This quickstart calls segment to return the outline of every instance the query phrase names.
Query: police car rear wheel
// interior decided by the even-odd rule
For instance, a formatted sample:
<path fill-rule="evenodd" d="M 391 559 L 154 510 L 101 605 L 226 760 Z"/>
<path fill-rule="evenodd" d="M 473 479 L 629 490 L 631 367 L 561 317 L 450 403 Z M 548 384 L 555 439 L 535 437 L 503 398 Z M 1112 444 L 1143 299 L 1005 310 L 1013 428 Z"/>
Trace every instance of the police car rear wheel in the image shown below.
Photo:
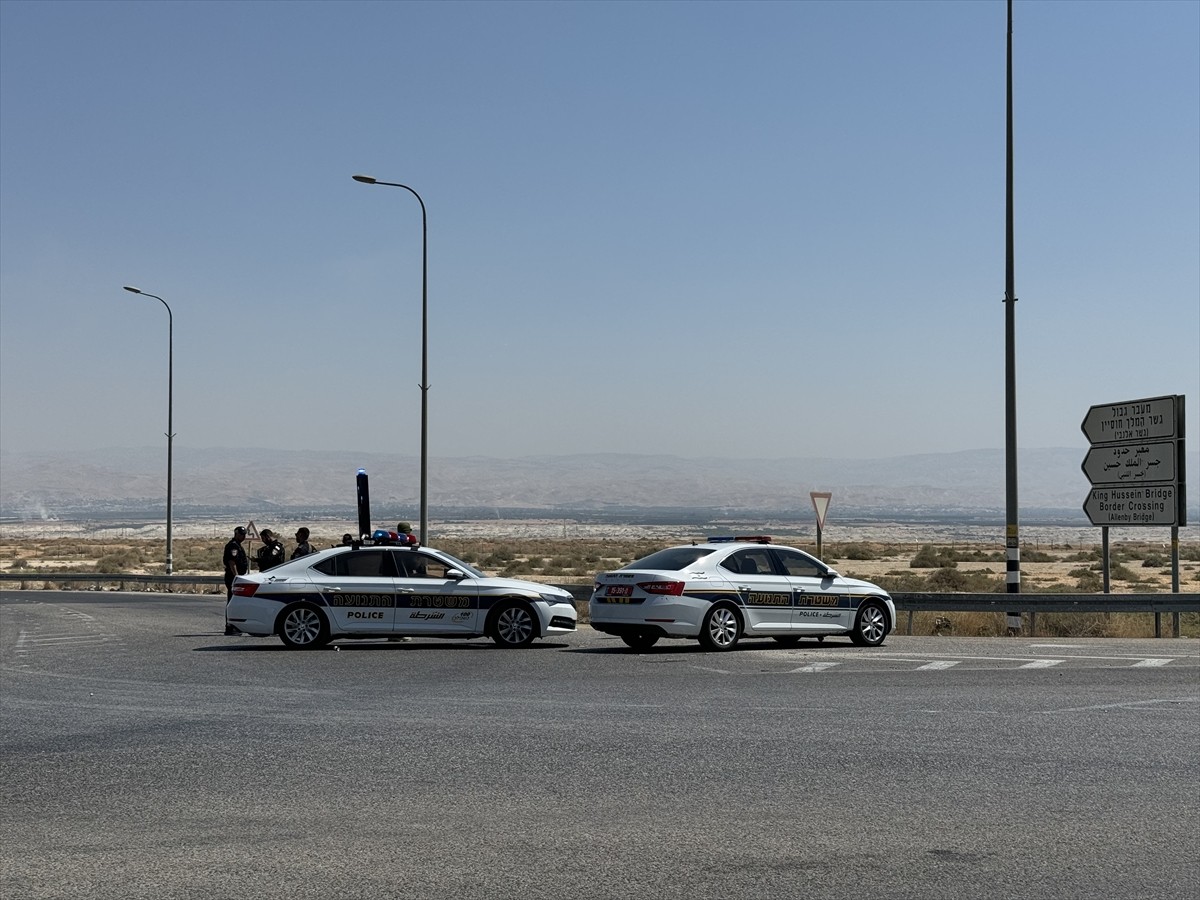
<path fill-rule="evenodd" d="M 511 601 L 502 605 L 496 614 L 492 629 L 492 638 L 499 647 L 514 648 L 528 646 L 534 638 L 536 632 L 534 614 L 527 605 L 515 601 Z"/>
<path fill-rule="evenodd" d="M 860 646 L 878 646 L 883 643 L 888 631 L 888 622 L 886 610 L 877 601 L 867 601 L 860 606 L 853 629 L 850 634 L 852 642 Z"/>
<path fill-rule="evenodd" d="M 710 609 L 705 617 L 699 638 L 701 645 L 706 649 L 716 651 L 731 651 L 736 645 L 741 635 L 741 622 L 735 609 L 731 605 L 719 604 Z"/>
<path fill-rule="evenodd" d="M 298 604 L 284 610 L 280 618 L 277 631 L 283 643 L 290 649 L 314 649 L 324 645 L 330 640 L 329 630 L 319 611 L 309 604 Z"/>
<path fill-rule="evenodd" d="M 647 650 L 653 647 L 659 639 L 659 635 L 647 634 L 628 634 L 621 636 L 622 641 L 631 648 L 638 651 Z"/>

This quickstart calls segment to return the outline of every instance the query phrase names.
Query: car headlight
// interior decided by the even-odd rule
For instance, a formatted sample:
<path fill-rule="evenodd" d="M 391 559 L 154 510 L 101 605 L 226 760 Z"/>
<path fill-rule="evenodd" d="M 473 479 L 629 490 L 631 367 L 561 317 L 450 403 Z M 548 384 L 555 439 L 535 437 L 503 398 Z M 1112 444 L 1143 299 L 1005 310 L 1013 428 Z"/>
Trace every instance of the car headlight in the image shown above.
<path fill-rule="evenodd" d="M 573 598 L 569 595 L 564 597 L 557 594 L 541 593 L 538 595 L 547 603 L 551 605 L 560 604 L 573 604 Z"/>

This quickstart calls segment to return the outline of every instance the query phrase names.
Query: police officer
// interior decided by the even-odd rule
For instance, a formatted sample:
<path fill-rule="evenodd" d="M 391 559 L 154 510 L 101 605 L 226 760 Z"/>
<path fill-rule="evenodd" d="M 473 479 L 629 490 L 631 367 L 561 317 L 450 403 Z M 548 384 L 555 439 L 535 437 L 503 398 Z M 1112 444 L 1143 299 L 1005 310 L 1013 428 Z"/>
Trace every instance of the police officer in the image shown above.
<path fill-rule="evenodd" d="M 264 546 L 257 551 L 258 566 L 260 571 L 265 571 L 281 564 L 286 560 L 285 548 L 270 529 L 263 528 L 259 534 Z"/>
<path fill-rule="evenodd" d="M 309 542 L 310 534 L 310 530 L 306 527 L 300 527 L 297 531 L 295 535 L 297 543 L 290 557 L 292 560 L 314 553 L 314 549 Z"/>
<path fill-rule="evenodd" d="M 223 553 L 224 579 L 227 590 L 227 605 L 232 596 L 232 588 L 234 580 L 237 575 L 245 575 L 248 570 L 248 559 L 245 550 L 242 546 L 247 534 L 246 529 L 241 526 L 237 526 L 234 531 L 232 539 L 225 545 Z M 235 635 L 239 632 L 226 621 L 225 635 Z"/>

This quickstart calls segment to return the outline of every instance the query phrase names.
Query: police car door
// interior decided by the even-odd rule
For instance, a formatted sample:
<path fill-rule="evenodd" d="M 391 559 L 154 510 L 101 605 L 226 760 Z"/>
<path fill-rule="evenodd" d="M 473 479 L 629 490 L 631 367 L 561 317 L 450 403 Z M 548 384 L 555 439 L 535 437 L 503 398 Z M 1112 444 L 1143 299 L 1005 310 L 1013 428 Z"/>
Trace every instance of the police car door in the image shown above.
<path fill-rule="evenodd" d="M 435 556 L 416 550 L 395 550 L 395 558 L 399 573 L 397 581 L 397 603 L 395 628 L 398 633 L 427 634 L 442 634 L 475 633 L 477 629 L 478 609 L 478 592 L 473 578 L 450 577 L 451 565 Z"/>
<path fill-rule="evenodd" d="M 828 567 L 815 558 L 801 552 L 777 547 L 775 552 L 781 566 L 786 574 L 795 598 L 793 621 L 798 632 L 827 630 L 831 627 L 849 627 L 852 614 L 851 598 L 834 589 L 834 579 L 830 576 Z"/>
<path fill-rule="evenodd" d="M 364 548 L 335 555 L 313 567 L 313 583 L 325 602 L 336 628 L 348 633 L 390 633 L 394 624 L 395 602 L 395 567 L 389 552 L 378 548 Z"/>
<path fill-rule="evenodd" d="M 765 546 L 738 550 L 720 563 L 726 576 L 736 587 L 743 606 L 747 629 L 759 633 L 789 633 L 792 629 L 792 592 L 786 578 L 777 573 L 769 549 Z"/>

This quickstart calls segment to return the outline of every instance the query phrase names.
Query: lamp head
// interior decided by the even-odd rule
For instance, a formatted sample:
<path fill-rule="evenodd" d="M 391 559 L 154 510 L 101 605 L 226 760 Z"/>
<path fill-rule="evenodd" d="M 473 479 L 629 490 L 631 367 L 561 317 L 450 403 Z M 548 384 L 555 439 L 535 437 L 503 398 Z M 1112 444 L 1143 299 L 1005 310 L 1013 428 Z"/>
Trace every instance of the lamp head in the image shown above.
<path fill-rule="evenodd" d="M 139 289 L 135 287 L 129 286 L 124 286 L 124 290 L 137 294 L 142 294 L 143 292 Z"/>
<path fill-rule="evenodd" d="M 374 177 L 357 174 L 352 176 L 353 180 L 363 183 L 370 184 L 376 184 L 376 180 Z"/>

